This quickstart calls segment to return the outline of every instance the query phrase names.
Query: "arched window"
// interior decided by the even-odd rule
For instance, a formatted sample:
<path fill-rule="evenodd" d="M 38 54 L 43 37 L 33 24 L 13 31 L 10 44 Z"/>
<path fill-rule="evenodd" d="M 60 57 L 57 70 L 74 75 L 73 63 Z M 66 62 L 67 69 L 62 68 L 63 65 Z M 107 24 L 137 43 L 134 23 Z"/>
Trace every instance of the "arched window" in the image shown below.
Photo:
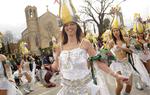
<path fill-rule="evenodd" d="M 31 18 L 33 17 L 33 13 L 32 9 L 29 9 L 29 14 Z"/>

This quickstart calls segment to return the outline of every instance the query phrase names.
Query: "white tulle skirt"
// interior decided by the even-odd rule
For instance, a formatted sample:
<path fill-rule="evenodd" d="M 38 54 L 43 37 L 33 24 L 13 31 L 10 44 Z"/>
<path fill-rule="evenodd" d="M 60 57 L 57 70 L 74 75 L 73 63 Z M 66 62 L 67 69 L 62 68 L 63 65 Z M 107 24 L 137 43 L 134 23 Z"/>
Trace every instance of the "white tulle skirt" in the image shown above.
<path fill-rule="evenodd" d="M 135 65 L 134 63 L 134 65 L 136 69 L 137 69 L 140 74 L 139 75 L 142 81 L 143 82 L 147 85 L 150 86 L 150 78 L 148 73 L 144 65 L 141 61 L 138 55 L 133 53 L 133 57 Z"/>

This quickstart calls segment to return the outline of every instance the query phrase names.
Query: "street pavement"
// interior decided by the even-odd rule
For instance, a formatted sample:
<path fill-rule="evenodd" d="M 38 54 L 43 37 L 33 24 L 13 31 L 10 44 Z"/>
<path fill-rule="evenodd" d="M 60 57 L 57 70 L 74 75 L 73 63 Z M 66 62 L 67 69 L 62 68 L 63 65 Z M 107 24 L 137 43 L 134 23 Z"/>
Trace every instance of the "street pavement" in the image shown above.
<path fill-rule="evenodd" d="M 52 81 L 56 83 L 58 85 L 56 87 L 48 88 L 44 87 L 40 82 L 35 83 L 34 87 L 34 91 L 27 95 L 57 95 L 57 93 L 61 88 L 60 83 L 59 85 L 60 80 L 60 76 L 58 74 L 57 76 L 53 76 Z M 135 87 L 135 82 L 133 82 L 133 87 L 130 95 L 150 95 L 150 87 L 147 87 L 143 90 L 137 90 Z M 114 92 L 115 94 L 114 90 L 115 92 L 115 82 L 113 78 L 111 76 L 107 75 L 105 76 L 106 82 L 108 80 L 112 80 L 107 83 L 108 85 L 109 90 L 111 94 L 111 95 L 115 95 Z M 136 78 L 133 79 L 136 80 Z"/>

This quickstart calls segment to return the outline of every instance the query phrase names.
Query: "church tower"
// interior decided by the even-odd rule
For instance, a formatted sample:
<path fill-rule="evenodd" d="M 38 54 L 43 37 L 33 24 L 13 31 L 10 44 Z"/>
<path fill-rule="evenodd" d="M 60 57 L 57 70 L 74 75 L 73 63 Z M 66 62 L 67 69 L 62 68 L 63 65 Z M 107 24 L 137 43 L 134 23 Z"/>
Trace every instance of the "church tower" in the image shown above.
<path fill-rule="evenodd" d="M 32 50 L 32 53 L 37 53 L 35 54 L 39 53 L 40 39 L 39 26 L 38 21 L 37 8 L 34 6 L 27 6 L 25 9 L 25 14 L 26 18 L 27 28 L 28 34 L 29 32 L 31 36 L 27 39 L 27 42 L 29 46 L 30 50 Z"/>

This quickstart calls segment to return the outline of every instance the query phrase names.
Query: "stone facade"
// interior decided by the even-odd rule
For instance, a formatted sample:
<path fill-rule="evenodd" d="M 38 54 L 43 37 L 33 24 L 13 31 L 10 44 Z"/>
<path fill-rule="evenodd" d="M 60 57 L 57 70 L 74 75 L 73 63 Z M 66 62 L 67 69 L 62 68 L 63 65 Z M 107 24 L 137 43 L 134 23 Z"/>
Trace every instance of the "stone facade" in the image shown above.
<path fill-rule="evenodd" d="M 39 54 L 40 52 L 39 53 L 39 48 L 45 48 L 49 47 L 49 43 L 52 39 L 53 36 L 56 37 L 58 36 L 59 29 L 57 21 L 57 16 L 56 16 L 50 12 L 49 11 L 49 10 L 39 17 L 38 18 L 37 12 L 37 8 L 34 6 L 27 6 L 25 9 L 25 11 L 27 27 L 22 33 L 22 39 L 27 43 L 28 43 L 30 51 L 32 52 L 30 53 L 34 53 Z"/>

